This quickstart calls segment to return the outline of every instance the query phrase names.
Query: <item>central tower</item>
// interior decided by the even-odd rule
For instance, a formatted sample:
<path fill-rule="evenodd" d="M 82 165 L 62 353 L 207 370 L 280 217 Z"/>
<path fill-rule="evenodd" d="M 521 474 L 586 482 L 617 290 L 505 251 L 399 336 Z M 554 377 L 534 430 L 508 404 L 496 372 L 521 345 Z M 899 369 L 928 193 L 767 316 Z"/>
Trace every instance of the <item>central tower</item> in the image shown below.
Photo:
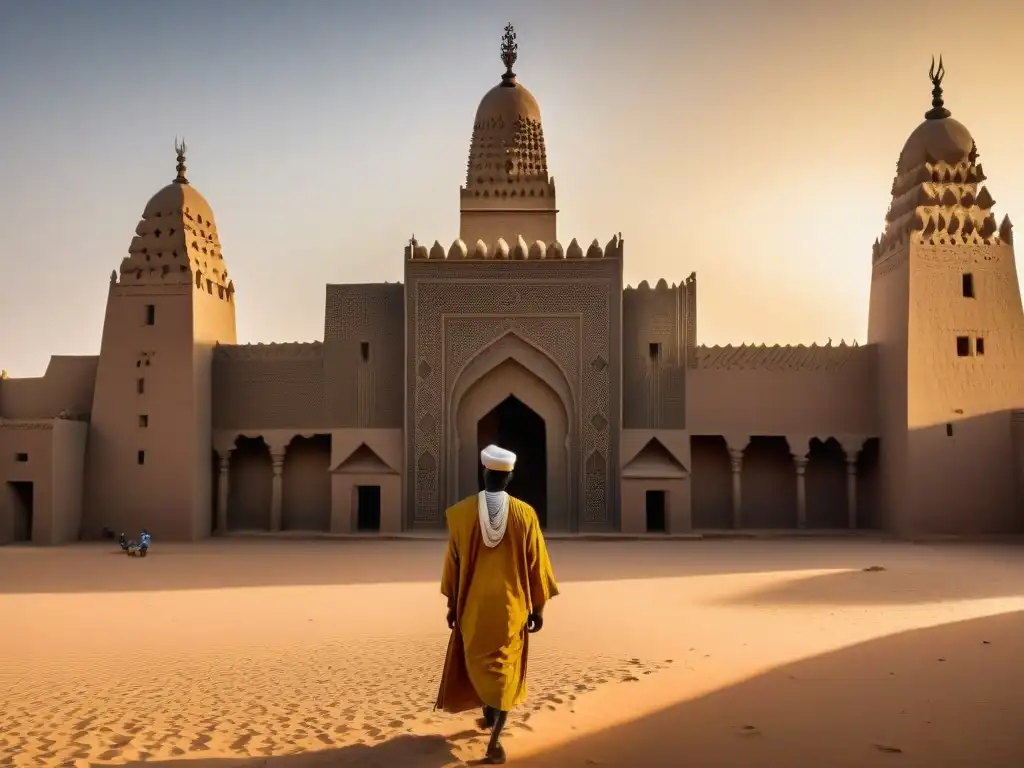
<path fill-rule="evenodd" d="M 513 27 L 510 23 L 505 28 L 501 46 L 501 57 L 506 69 L 499 84 L 489 90 L 479 104 L 475 118 L 467 167 L 466 185 L 460 189 L 460 240 L 471 244 L 480 240 L 490 244 L 501 238 L 512 245 L 521 236 L 528 244 L 538 240 L 549 244 L 557 239 L 556 222 L 557 215 L 554 180 L 549 178 L 546 151 L 539 107 L 535 98 L 518 80 L 512 69 L 517 59 L 517 44 Z"/>

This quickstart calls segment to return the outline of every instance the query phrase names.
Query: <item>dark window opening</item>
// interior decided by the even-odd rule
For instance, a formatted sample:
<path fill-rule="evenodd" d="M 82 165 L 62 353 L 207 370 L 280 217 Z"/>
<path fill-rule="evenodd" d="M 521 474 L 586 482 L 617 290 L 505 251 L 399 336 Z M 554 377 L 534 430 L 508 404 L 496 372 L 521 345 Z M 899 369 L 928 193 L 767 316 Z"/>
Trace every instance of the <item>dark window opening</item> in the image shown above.
<path fill-rule="evenodd" d="M 146 306 L 146 318 L 145 323 L 150 326 L 155 324 L 155 305 L 150 304 Z"/>
<path fill-rule="evenodd" d="M 948 437 L 952 437 L 953 435 L 953 426 L 951 423 L 947 423 L 946 426 L 946 436 Z"/>
<path fill-rule="evenodd" d="M 139 428 L 148 428 L 148 415 L 143 414 L 139 416 Z"/>
<path fill-rule="evenodd" d="M 657 360 L 660 358 L 661 348 L 661 344 L 659 343 L 653 342 L 649 344 L 649 356 L 651 360 Z"/>
<path fill-rule="evenodd" d="M 985 349 L 984 338 L 980 337 L 977 337 L 975 343 L 975 349 L 977 355 L 985 355 Z"/>
<path fill-rule="evenodd" d="M 958 336 L 956 339 L 956 346 L 957 356 L 961 357 L 970 356 L 970 341 L 968 336 Z"/>
<path fill-rule="evenodd" d="M 139 450 L 137 454 L 137 462 L 140 466 L 145 464 L 145 450 Z"/>
<path fill-rule="evenodd" d="M 361 485 L 357 487 L 356 531 L 375 532 L 380 530 L 381 520 L 381 487 L 377 485 Z"/>
<path fill-rule="evenodd" d="M 27 463 L 29 459 L 29 455 L 26 453 L 16 453 L 15 458 L 16 463 Z"/>
<path fill-rule="evenodd" d="M 968 298 L 974 298 L 975 296 L 973 278 L 973 273 L 966 273 L 962 275 L 962 296 Z"/>
<path fill-rule="evenodd" d="M 362 361 L 367 362 L 369 361 L 370 351 L 370 347 L 369 343 L 364 341 L 360 343 L 360 354 Z"/>
<path fill-rule="evenodd" d="M 646 526 L 647 533 L 663 533 L 667 531 L 666 510 L 666 496 L 665 491 L 659 490 L 647 490 L 645 496 Z"/>
<path fill-rule="evenodd" d="M 137 394 L 144 394 L 145 390 L 145 378 L 137 378 Z"/>

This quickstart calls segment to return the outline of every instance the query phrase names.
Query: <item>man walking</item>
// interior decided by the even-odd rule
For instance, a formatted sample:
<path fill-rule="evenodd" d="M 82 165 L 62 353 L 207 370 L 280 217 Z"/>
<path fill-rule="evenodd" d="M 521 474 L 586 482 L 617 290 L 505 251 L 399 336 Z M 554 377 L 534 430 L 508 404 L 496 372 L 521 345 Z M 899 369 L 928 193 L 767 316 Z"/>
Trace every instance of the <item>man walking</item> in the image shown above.
<path fill-rule="evenodd" d="M 483 764 L 505 764 L 506 756 L 499 739 L 509 711 L 526 697 L 528 634 L 541 630 L 545 603 L 559 593 L 537 516 L 532 507 L 507 493 L 517 455 L 491 444 L 481 452 L 485 490 L 459 502 L 446 511 L 449 540 L 440 589 L 448 601 L 447 625 L 453 629 L 435 709 L 456 713 L 482 706 L 484 726 L 492 731 Z"/>

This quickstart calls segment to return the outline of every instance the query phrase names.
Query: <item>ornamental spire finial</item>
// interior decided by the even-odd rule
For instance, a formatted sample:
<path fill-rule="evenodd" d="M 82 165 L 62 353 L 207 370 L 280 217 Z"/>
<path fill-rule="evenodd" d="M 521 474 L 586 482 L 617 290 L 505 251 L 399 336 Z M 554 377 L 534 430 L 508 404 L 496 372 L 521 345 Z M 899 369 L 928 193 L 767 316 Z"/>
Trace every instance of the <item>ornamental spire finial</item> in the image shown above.
<path fill-rule="evenodd" d="M 177 175 L 173 182 L 183 184 L 189 184 L 186 175 L 186 171 L 185 158 L 187 150 L 187 146 L 183 138 L 179 141 L 176 137 L 175 142 L 175 149 L 177 157 L 177 165 L 176 167 Z"/>
<path fill-rule="evenodd" d="M 515 85 L 515 74 L 512 69 L 517 60 L 517 54 L 518 48 L 513 24 L 509 23 L 505 26 L 501 46 L 501 58 L 506 68 L 506 72 L 502 76 L 502 85 L 510 87 Z"/>
<path fill-rule="evenodd" d="M 935 120 L 947 118 L 951 116 L 951 112 L 944 107 L 943 94 L 941 84 L 945 76 L 945 71 L 941 55 L 940 55 L 937 69 L 934 55 L 929 72 L 929 77 L 933 85 L 932 94 L 932 109 L 925 113 L 926 119 Z"/>

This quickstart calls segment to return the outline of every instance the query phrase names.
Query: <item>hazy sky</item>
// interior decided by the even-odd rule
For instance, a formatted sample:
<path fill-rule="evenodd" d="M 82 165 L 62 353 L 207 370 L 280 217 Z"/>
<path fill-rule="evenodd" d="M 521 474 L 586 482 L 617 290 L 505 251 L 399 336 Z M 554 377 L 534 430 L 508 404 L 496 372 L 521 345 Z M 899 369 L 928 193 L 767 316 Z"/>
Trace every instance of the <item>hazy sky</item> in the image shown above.
<path fill-rule="evenodd" d="M 476 105 L 503 72 L 498 53 L 503 24 L 514 22 L 520 43 L 516 73 L 541 103 L 550 169 L 557 181 L 561 242 L 625 235 L 626 281 L 699 278 L 699 343 L 790 343 L 865 338 L 872 240 L 880 234 L 899 149 L 930 105 L 928 67 L 932 53 L 946 54 L 946 106 L 973 131 L 1000 215 L 1024 221 L 1024 197 L 1023 2 L 988 2 L 977 15 L 962 1 L 720 0 L 690 3 L 665 0 L 415 1 L 387 0 L 88 2 L 0 0 L 0 365 L 16 376 L 41 375 L 51 354 L 96 354 L 99 346 L 109 274 L 124 258 L 146 200 L 174 177 L 174 137 L 187 138 L 189 178 L 213 206 L 228 267 L 236 284 L 240 342 L 322 339 L 325 283 L 401 280 L 403 247 L 410 236 L 448 246 L 458 234 L 458 202 Z"/>

